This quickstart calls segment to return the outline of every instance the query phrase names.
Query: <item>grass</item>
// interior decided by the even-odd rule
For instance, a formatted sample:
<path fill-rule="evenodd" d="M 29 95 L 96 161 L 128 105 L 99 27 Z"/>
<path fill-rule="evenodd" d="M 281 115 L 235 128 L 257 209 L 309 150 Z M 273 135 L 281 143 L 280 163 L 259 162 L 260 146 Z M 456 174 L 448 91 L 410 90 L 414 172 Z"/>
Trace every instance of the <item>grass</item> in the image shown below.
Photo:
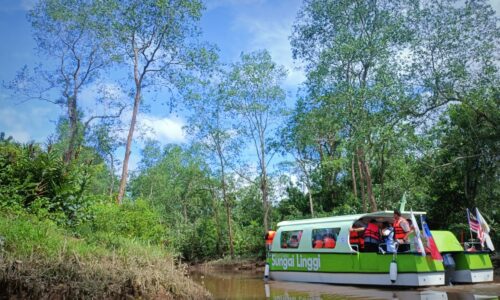
<path fill-rule="evenodd" d="M 37 298 L 53 296 L 57 298 L 129 298 L 202 299 L 210 298 L 209 292 L 186 277 L 187 271 L 183 266 L 178 264 L 174 258 L 160 246 L 144 244 L 132 239 L 121 239 L 118 247 L 110 248 L 97 243 L 75 238 L 48 220 L 42 221 L 33 216 L 16 214 L 0 213 L 0 290 L 7 295 L 16 295 L 21 297 Z"/>

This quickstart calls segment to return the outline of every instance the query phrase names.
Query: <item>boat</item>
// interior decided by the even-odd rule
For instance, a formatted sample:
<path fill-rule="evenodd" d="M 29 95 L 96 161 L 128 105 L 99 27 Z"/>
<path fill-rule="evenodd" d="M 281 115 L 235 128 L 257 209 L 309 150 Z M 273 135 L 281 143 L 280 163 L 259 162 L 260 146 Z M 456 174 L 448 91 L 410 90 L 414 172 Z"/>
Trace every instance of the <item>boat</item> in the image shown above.
<path fill-rule="evenodd" d="M 493 280 L 491 261 L 487 252 L 469 252 L 464 249 L 452 233 L 448 231 L 433 231 L 434 239 L 438 248 L 445 256 L 445 261 L 433 259 L 429 254 L 425 256 L 413 249 L 403 252 L 390 253 L 384 250 L 384 245 L 380 245 L 377 252 L 362 252 L 359 244 L 351 243 L 351 229 L 357 223 L 362 222 L 366 224 L 373 219 L 379 222 L 393 222 L 393 211 L 380 211 L 371 213 L 288 221 L 277 223 L 278 229 L 272 234 L 273 238 L 269 243 L 265 274 L 271 280 L 336 284 L 421 287 L 443 285 L 448 282 L 484 282 Z M 322 248 L 315 244 L 319 235 L 325 238 Z M 401 212 L 402 217 L 406 219 L 411 218 L 411 212 Z M 414 216 L 425 215 L 425 212 L 413 212 Z M 335 241 L 327 246 L 326 239 L 332 239 Z"/>
<path fill-rule="evenodd" d="M 462 245 L 452 233 L 448 231 L 432 231 L 437 246 L 444 259 L 444 264 L 446 264 L 450 267 L 446 282 L 457 283 L 471 283 L 492 282 L 494 279 L 494 271 L 490 256 L 490 251 L 482 248 L 479 241 L 474 241 L 466 242 Z"/>

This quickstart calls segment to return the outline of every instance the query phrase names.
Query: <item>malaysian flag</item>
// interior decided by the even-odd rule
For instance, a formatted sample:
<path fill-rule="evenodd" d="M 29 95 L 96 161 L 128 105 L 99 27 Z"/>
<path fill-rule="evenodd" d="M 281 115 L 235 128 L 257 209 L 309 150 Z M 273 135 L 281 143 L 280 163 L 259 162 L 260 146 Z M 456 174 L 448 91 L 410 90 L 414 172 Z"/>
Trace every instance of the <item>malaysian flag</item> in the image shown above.
<path fill-rule="evenodd" d="M 440 261 L 443 261 L 443 258 L 440 253 L 436 245 L 432 235 L 429 227 L 427 224 L 423 215 L 421 215 L 421 222 L 423 231 L 427 244 L 427 246 L 430 251 L 432 259 Z"/>

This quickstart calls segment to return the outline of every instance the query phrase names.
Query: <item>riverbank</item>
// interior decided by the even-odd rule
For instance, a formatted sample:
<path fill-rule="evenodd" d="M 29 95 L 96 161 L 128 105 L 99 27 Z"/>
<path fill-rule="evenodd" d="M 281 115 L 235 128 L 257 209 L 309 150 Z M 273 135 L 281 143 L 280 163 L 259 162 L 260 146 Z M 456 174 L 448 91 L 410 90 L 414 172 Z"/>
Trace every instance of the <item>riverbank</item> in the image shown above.
<path fill-rule="evenodd" d="M 227 257 L 221 259 L 204 262 L 204 263 L 191 266 L 190 269 L 194 270 L 199 269 L 197 270 L 212 269 L 221 269 L 237 271 L 250 271 L 263 272 L 265 265 L 265 261 L 261 259 L 249 258 L 234 258 L 232 259 Z"/>
<path fill-rule="evenodd" d="M 107 246 L 81 238 L 76 238 L 50 221 L 38 219 L 31 215 L 0 214 L 0 297 L 41 299 L 106 298 L 208 299 L 211 297 L 207 290 L 187 277 L 187 268 L 176 261 L 173 256 L 160 246 L 143 244 L 133 239 L 121 240 L 119 244 Z"/>

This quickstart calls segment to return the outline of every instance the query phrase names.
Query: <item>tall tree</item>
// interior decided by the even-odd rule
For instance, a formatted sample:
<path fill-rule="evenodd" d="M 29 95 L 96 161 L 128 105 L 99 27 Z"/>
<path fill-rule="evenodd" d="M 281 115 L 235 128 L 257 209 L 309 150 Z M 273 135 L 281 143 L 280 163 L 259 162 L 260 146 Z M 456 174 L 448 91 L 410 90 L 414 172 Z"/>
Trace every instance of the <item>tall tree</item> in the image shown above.
<path fill-rule="evenodd" d="M 29 99 L 41 100 L 59 105 L 66 110 L 66 116 L 69 122 L 69 132 L 67 146 L 64 157 L 66 163 L 74 158 L 75 150 L 82 142 L 81 137 L 85 135 L 86 125 L 96 119 L 109 118 L 115 113 L 107 114 L 102 116 L 96 115 L 89 118 L 85 121 L 81 119 L 82 115 L 79 104 L 81 92 L 98 78 L 101 72 L 111 64 L 112 58 L 109 54 L 110 44 L 106 42 L 108 26 L 107 22 L 106 7 L 94 1 L 52 0 L 38 1 L 33 9 L 28 13 L 28 18 L 32 25 L 38 52 L 50 62 L 36 67 L 32 75 L 26 66 L 8 86 Z M 117 109 L 116 117 L 122 112 L 124 107 L 120 105 Z"/>
<path fill-rule="evenodd" d="M 276 127 L 276 123 L 284 113 L 286 95 L 281 85 L 287 74 L 286 70 L 272 61 L 271 55 L 265 50 L 245 54 L 241 53 L 241 61 L 233 64 L 230 71 L 228 83 L 231 109 L 242 117 L 244 121 L 239 129 L 252 141 L 258 161 L 258 166 L 260 186 L 264 214 L 263 219 L 264 230 L 268 230 L 270 205 L 269 200 L 269 189 L 268 166 L 276 150 L 271 147 L 271 137 Z"/>
<path fill-rule="evenodd" d="M 205 83 L 189 95 L 189 106 L 192 114 L 189 118 L 189 124 L 188 131 L 203 147 L 206 151 L 207 157 L 214 167 L 218 174 L 217 178 L 220 180 L 220 189 L 222 193 L 222 198 L 226 211 L 229 245 L 231 258 L 234 256 L 234 250 L 230 191 L 230 186 L 228 183 L 228 164 L 231 164 L 239 151 L 240 140 L 233 128 L 235 124 L 229 111 L 229 103 L 227 93 L 224 86 L 224 74 L 221 72 L 212 72 L 210 80 Z"/>
<path fill-rule="evenodd" d="M 378 158 L 373 155 L 374 145 L 381 143 L 382 131 L 390 130 L 395 133 L 394 127 L 401 118 L 401 107 L 407 105 L 408 100 L 400 78 L 400 68 L 398 61 L 411 37 L 406 21 L 405 10 L 408 6 L 405 1 L 328 1 L 310 0 L 305 2 L 294 26 L 291 40 L 294 58 L 305 60 L 306 64 L 308 98 L 313 107 L 319 108 L 319 113 L 325 115 L 323 128 L 331 128 L 322 138 L 324 144 L 329 146 L 331 154 L 335 152 L 349 162 L 351 174 L 355 174 L 352 156 L 356 158 L 358 165 L 361 193 L 366 187 L 366 195 L 372 211 L 377 210 L 373 180 L 372 161 Z M 342 143 L 346 146 L 349 154 L 347 160 L 339 147 Z"/>
<path fill-rule="evenodd" d="M 122 172 L 117 202 L 121 202 L 124 196 L 128 174 L 128 165 L 137 117 L 145 91 L 150 87 L 160 87 L 179 88 L 185 81 L 186 72 L 202 65 L 213 58 L 210 51 L 206 51 L 197 41 L 200 34 L 197 23 L 201 17 L 202 3 L 198 0 L 147 0 L 149 1 L 129 0 L 125 1 L 116 1 L 115 6 L 113 32 L 115 39 L 121 44 L 121 50 L 127 64 L 132 67 L 133 89 L 133 108 L 122 167 Z"/>
<path fill-rule="evenodd" d="M 413 23 L 417 34 L 411 46 L 412 53 L 410 82 L 420 90 L 418 105 L 411 113 L 415 121 L 435 125 L 423 128 L 426 138 L 432 145 L 421 160 L 421 172 L 430 179 L 429 190 L 438 201 L 432 204 L 432 211 L 442 224 L 457 221 L 463 216 L 448 213 L 451 209 L 471 207 L 475 206 L 492 211 L 498 197 L 498 132 L 500 132 L 500 74 L 499 70 L 500 36 L 499 19 L 488 1 L 481 0 L 460 2 L 449 0 L 422 1 L 421 9 L 415 11 Z"/>

